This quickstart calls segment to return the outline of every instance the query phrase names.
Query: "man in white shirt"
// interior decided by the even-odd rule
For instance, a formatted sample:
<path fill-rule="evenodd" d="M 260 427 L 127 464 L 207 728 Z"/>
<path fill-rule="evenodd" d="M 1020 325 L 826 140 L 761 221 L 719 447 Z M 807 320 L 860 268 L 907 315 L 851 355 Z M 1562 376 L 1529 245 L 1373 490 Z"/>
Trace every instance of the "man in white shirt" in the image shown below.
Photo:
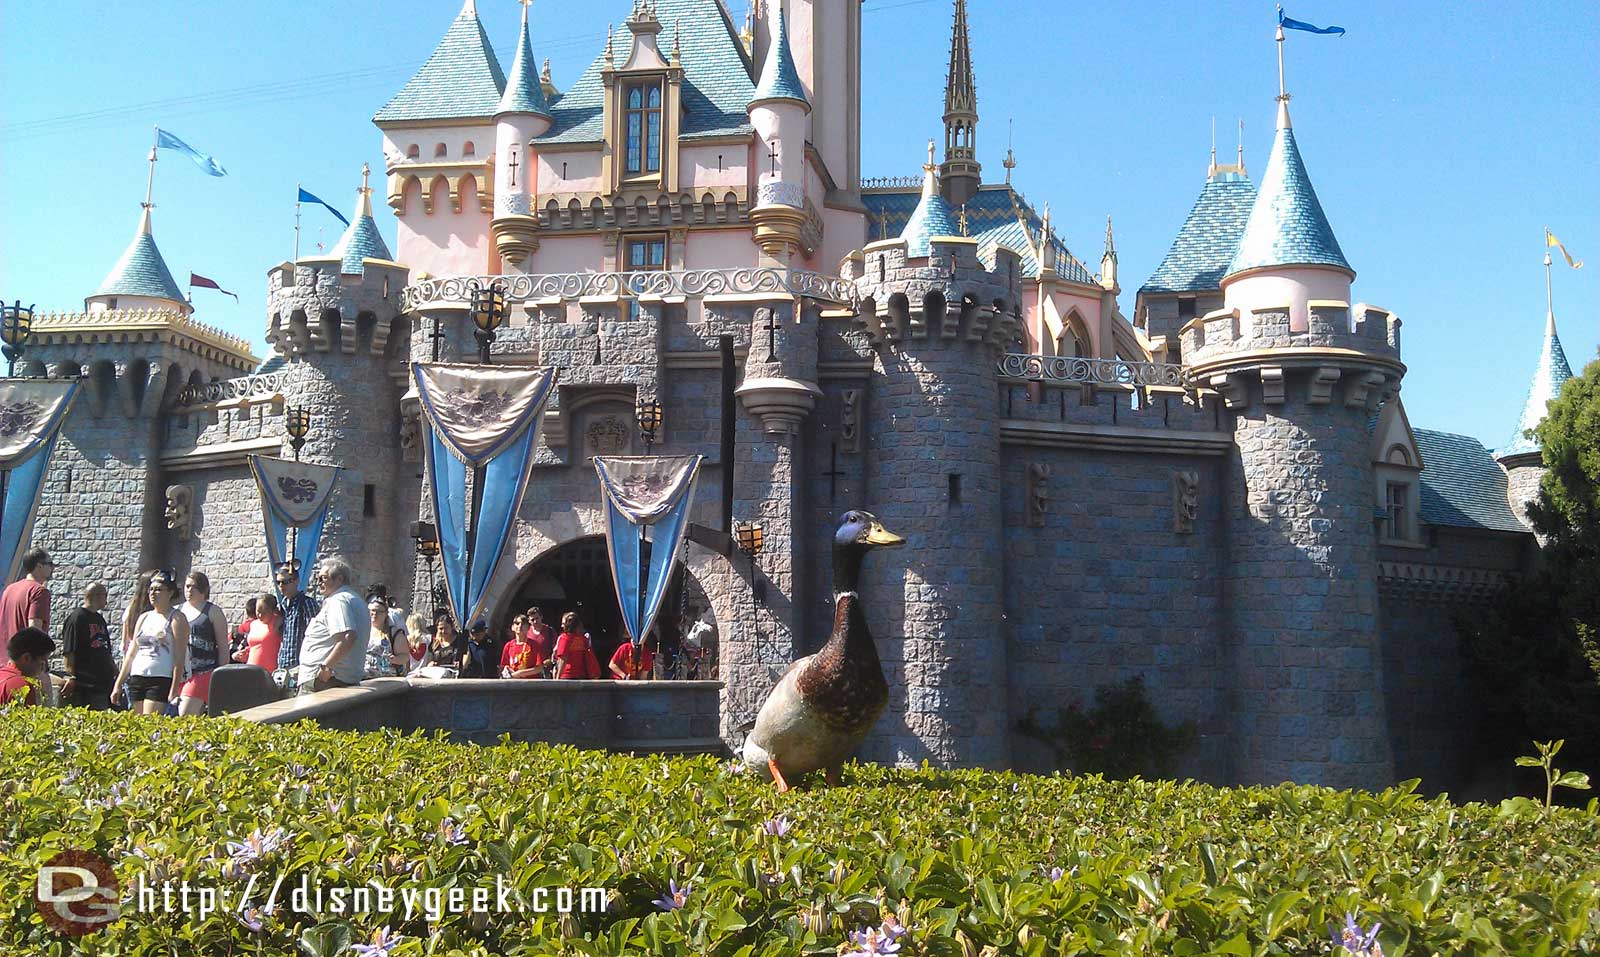
<path fill-rule="evenodd" d="M 364 677 L 365 641 L 358 638 L 368 632 L 368 615 L 365 603 L 351 587 L 353 572 L 349 565 L 337 556 L 323 559 L 318 568 L 318 581 L 323 598 L 321 609 L 308 626 L 301 648 L 298 676 L 300 694 L 306 694 L 331 688 L 358 685 Z"/>

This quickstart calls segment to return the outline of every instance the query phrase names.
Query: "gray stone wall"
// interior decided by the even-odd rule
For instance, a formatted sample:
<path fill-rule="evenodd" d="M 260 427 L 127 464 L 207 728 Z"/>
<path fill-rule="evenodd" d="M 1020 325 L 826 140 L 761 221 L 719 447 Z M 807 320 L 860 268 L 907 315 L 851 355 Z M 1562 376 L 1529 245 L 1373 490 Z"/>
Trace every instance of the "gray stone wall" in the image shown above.
<path fill-rule="evenodd" d="M 166 553 L 163 566 L 181 577 L 194 570 L 206 573 L 212 587 L 211 600 L 221 607 L 231 627 L 241 620 L 245 600 L 272 587 L 258 492 L 246 465 L 168 474 L 172 483 L 188 485 L 193 489 L 192 530 L 188 539 L 180 540 L 170 531 L 162 539 Z"/>
<path fill-rule="evenodd" d="M 1140 676 L 1153 705 L 1167 723 L 1193 721 L 1199 736 L 1193 749 L 1179 757 L 1178 776 L 1223 783 L 1231 734 L 1223 655 L 1223 471 L 1221 458 L 1094 451 L 1007 445 L 1002 458 L 1009 715 L 1015 766 L 1030 771 L 1054 771 L 1049 751 L 1032 738 L 1014 733 L 1017 721 L 1030 714 L 1046 729 L 1057 727 L 1061 711 L 1074 704 L 1088 710 L 1097 688 Z M 1198 506 L 1191 533 L 1175 530 L 1173 473 L 1180 470 L 1198 473 Z M 1045 468 L 1043 526 L 1029 526 L 1026 471 L 1031 465 Z"/>
<path fill-rule="evenodd" d="M 1229 460 L 1227 594 L 1231 613 L 1230 646 L 1226 666 L 1234 681 L 1235 752 L 1232 776 L 1237 781 L 1267 783 L 1290 780 L 1341 787 L 1379 787 L 1394 780 L 1384 699 L 1382 661 L 1378 643 L 1375 547 L 1372 514 L 1372 467 L 1365 408 L 1342 403 L 1310 404 L 1303 374 L 1292 372 L 1284 403 L 1264 405 L 1258 383 L 1252 383 L 1249 405 L 1234 412 L 1236 451 Z"/>
<path fill-rule="evenodd" d="M 1459 636 L 1453 624 L 1454 616 L 1464 610 L 1460 605 L 1410 600 L 1384 600 L 1379 608 L 1382 640 L 1383 688 L 1396 779 L 1421 778 L 1424 794 L 1445 791 L 1459 794 L 1472 772 L 1474 708 Z"/>
<path fill-rule="evenodd" d="M 1546 471 L 1540 458 L 1530 457 L 1512 459 L 1507 461 L 1507 500 L 1514 514 L 1531 529 L 1532 523 L 1528 513 L 1528 504 L 1537 500 L 1540 493 L 1540 484 Z"/>

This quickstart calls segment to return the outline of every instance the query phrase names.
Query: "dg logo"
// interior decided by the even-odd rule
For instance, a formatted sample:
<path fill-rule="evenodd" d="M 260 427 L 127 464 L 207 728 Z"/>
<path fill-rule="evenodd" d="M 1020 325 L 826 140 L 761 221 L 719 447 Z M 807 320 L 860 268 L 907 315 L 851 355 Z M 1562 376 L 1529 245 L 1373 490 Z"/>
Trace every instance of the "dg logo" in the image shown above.
<path fill-rule="evenodd" d="M 40 868 L 35 893 L 36 909 L 46 924 L 61 934 L 78 937 L 101 929 L 120 915 L 120 888 L 110 864 L 97 854 L 69 849 L 56 855 Z"/>

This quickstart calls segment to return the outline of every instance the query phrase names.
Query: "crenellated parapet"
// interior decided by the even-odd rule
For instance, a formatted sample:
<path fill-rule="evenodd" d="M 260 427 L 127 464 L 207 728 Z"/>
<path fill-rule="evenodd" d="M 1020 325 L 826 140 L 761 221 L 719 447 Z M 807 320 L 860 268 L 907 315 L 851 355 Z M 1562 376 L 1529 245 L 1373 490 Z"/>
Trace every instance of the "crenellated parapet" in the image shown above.
<path fill-rule="evenodd" d="M 142 309 L 44 312 L 36 315 L 31 330 L 29 350 L 33 354 L 46 347 L 59 348 L 68 352 L 75 347 L 105 345 L 163 345 L 191 355 L 195 358 L 242 371 L 251 371 L 258 362 L 246 340 L 194 319 L 175 309 Z"/>
<path fill-rule="evenodd" d="M 401 320 L 402 302 L 409 272 L 405 266 L 367 258 L 362 274 L 343 274 L 337 260 L 301 260 L 298 264 L 284 263 L 269 272 L 268 308 L 269 328 L 266 338 L 276 351 L 290 358 L 335 351 L 351 356 L 361 352 L 381 356 L 388 351 L 394 323 Z"/>
<path fill-rule="evenodd" d="M 910 257 L 906 241 L 897 239 L 874 242 L 841 262 L 841 276 L 855 286 L 858 322 L 877 343 L 897 343 L 917 339 L 948 344 L 979 344 L 993 350 L 997 359 L 1019 335 L 1021 324 L 1019 291 L 1012 277 L 1019 274 L 1013 251 L 997 247 L 995 267 L 991 270 L 978 258 L 976 240 L 960 237 L 939 237 L 932 240 L 928 257 Z"/>
<path fill-rule="evenodd" d="M 1342 301 L 1311 301 L 1306 322 L 1294 322 L 1291 307 L 1219 310 L 1193 320 L 1179 331 L 1192 380 L 1220 392 L 1229 408 L 1240 409 L 1257 397 L 1266 405 L 1283 405 L 1291 388 L 1302 389 L 1308 405 L 1326 405 L 1336 401 L 1348 406 L 1370 408 L 1397 391 L 1406 368 L 1400 359 L 1400 318 L 1381 308 L 1359 302 L 1354 308 Z"/>

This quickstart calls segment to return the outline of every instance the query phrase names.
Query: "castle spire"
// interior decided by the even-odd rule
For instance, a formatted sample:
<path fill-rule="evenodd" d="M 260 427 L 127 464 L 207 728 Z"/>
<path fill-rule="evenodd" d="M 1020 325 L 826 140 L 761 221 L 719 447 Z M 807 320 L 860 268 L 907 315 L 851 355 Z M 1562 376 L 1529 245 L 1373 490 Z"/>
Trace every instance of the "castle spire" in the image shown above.
<path fill-rule="evenodd" d="M 772 0 L 772 34 L 760 76 L 750 105 L 772 101 L 788 101 L 801 105 L 808 113 L 811 107 L 804 90 L 792 51 L 781 0 Z"/>
<path fill-rule="evenodd" d="M 393 258 L 374 221 L 371 208 L 370 167 L 364 163 L 362 170 L 362 185 L 358 190 L 358 201 L 355 215 L 338 242 L 327 256 L 341 261 L 341 272 L 346 275 L 363 274 L 365 260 L 372 259 L 390 262 Z"/>
<path fill-rule="evenodd" d="M 140 307 L 176 308 L 188 315 L 191 310 L 154 241 L 151 225 L 151 204 L 142 204 L 141 214 L 135 237 L 104 279 L 95 293 L 85 300 L 88 310 Z"/>
<path fill-rule="evenodd" d="M 926 258 L 931 252 L 931 240 L 935 237 L 960 235 L 959 226 L 952 215 L 950 206 L 941 194 L 938 171 L 939 167 L 935 165 L 935 145 L 933 140 L 928 140 L 927 163 L 923 166 L 924 180 L 919 203 L 910 216 L 900 236 L 907 243 L 907 256 L 911 258 Z"/>
<path fill-rule="evenodd" d="M 1546 250 L 1544 261 L 1547 284 L 1547 315 L 1540 357 L 1530 385 L 1516 431 L 1507 445 L 1496 453 L 1497 458 L 1503 460 L 1516 455 L 1539 453 L 1542 448 L 1536 440 L 1527 437 L 1526 433 L 1537 427 L 1546 416 L 1548 403 L 1558 396 L 1565 382 L 1573 375 L 1556 329 L 1551 288 L 1551 257 Z"/>
<path fill-rule="evenodd" d="M 964 204 L 975 195 L 981 182 L 981 165 L 976 161 L 975 136 L 978 119 L 976 88 L 970 46 L 965 0 L 956 0 L 945 95 L 945 160 L 940 169 L 945 198 L 951 204 Z"/>
<path fill-rule="evenodd" d="M 513 61 L 498 108 L 497 115 L 511 113 L 548 115 L 548 106 L 543 86 L 535 70 L 529 30 L 529 10 L 532 0 L 519 0 L 523 8 L 519 38 Z"/>

